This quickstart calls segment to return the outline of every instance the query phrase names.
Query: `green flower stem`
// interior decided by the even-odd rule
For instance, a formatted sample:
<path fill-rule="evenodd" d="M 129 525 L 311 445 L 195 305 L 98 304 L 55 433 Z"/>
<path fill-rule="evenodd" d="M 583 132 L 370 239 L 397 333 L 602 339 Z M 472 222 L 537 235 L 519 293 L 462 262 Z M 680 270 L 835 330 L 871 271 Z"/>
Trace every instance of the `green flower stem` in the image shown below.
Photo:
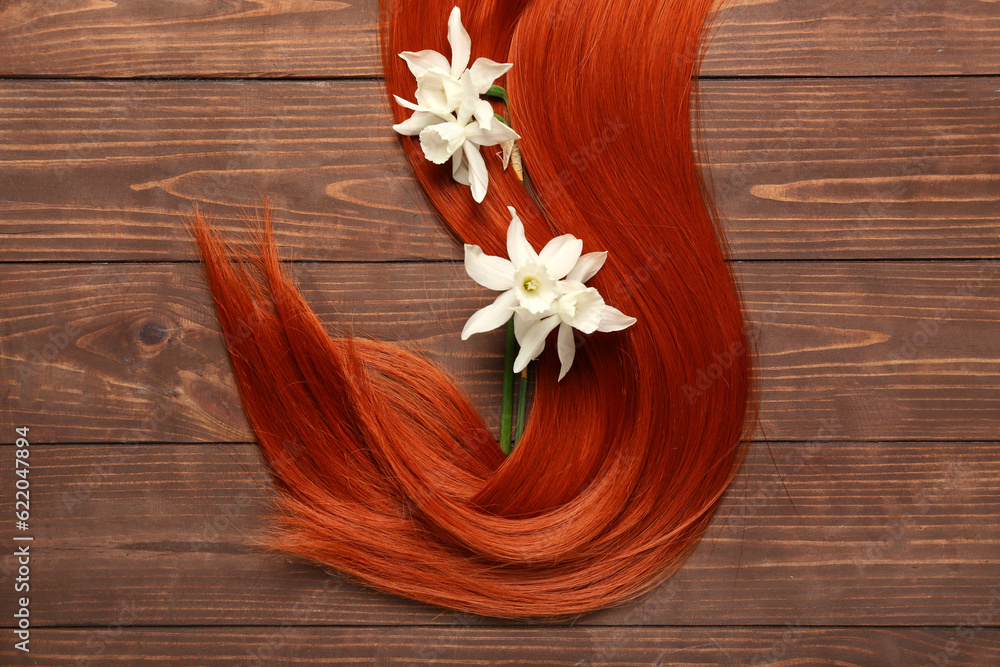
<path fill-rule="evenodd" d="M 525 416 L 527 401 L 528 372 L 526 367 L 521 373 L 518 394 L 518 409 L 514 445 L 516 446 L 519 442 L 523 433 L 525 424 Z"/>
<path fill-rule="evenodd" d="M 517 347 L 513 317 L 507 323 L 505 360 L 503 386 L 500 443 L 501 449 L 505 455 L 509 455 L 511 450 L 511 439 L 514 377 L 513 366 L 517 353 Z"/>
<path fill-rule="evenodd" d="M 502 100 L 506 106 L 509 106 L 508 97 L 506 90 L 502 87 L 497 85 L 492 85 L 485 94 L 488 96 L 498 98 Z"/>
<path fill-rule="evenodd" d="M 501 420 L 500 447 L 505 455 L 509 455 L 511 451 L 512 434 L 514 377 L 513 366 L 518 350 L 512 316 L 507 325 Z M 520 439 L 524 426 L 524 415 L 526 407 L 526 393 L 527 375 L 525 370 L 521 375 L 520 389 L 515 438 L 515 444 Z M 507 91 L 499 85 L 492 85 L 485 94 L 488 96 L 498 98 L 509 108 L 509 104 Z M 502 123 L 509 126 L 509 122 L 501 114 L 494 113 L 494 117 Z"/>

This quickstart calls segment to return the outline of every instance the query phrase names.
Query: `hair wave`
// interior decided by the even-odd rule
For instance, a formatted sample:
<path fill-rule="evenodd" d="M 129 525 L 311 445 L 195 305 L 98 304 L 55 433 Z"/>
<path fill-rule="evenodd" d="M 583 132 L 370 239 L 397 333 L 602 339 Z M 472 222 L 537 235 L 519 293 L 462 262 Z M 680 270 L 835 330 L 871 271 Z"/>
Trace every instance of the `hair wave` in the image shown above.
<path fill-rule="evenodd" d="M 727 263 L 728 252 L 703 180 L 692 138 L 692 96 L 712 0 L 483 0 L 459 2 L 477 55 L 515 64 L 504 81 L 532 192 L 489 159 L 490 191 L 478 206 L 445 168 L 427 163 L 414 139 L 402 138 L 403 148 L 428 198 L 457 239 L 503 255 L 509 204 L 517 209 L 536 248 L 557 233 L 582 237 L 587 250 L 610 250 L 606 267 L 590 282 L 614 305 L 640 321 L 622 333 L 593 335 L 579 351 L 569 378 L 557 384 L 558 365 L 551 350 L 536 363 L 536 395 L 523 437 L 510 457 L 504 457 L 480 416 L 446 374 L 425 359 L 390 343 L 347 337 L 331 338 L 282 269 L 267 213 L 256 254 L 232 250 L 196 215 L 193 224 L 243 402 L 276 486 L 278 513 L 271 545 L 341 571 L 371 586 L 444 607 L 500 617 L 551 617 L 582 613 L 634 597 L 676 570 L 694 547 L 741 461 L 754 420 L 750 350 L 744 330 L 740 295 Z M 380 31 L 387 93 L 412 96 L 413 79 L 397 52 L 429 48 L 448 53 L 444 28 L 453 0 L 398 0 L 381 4 Z M 407 111 L 394 106 L 395 122 L 405 119 Z"/>

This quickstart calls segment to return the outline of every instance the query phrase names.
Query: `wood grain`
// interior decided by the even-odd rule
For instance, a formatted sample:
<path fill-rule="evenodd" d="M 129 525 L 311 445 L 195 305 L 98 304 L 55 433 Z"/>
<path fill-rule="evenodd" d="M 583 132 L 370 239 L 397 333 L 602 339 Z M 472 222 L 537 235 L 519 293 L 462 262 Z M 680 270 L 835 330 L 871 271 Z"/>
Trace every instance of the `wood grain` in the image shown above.
<path fill-rule="evenodd" d="M 165 3 L 148 0 L 124 3 L 101 0 L 21 2 L 15 0 L 0 4 L 0 75 L 42 77 L 197 77 L 374 76 L 378 73 L 376 37 L 377 0 L 278 0 L 255 2 L 248 0 L 197 0 L 181 3 Z"/>
<path fill-rule="evenodd" d="M 1000 429 L 1000 266 L 995 262 L 950 263 L 761 263 L 736 265 L 755 336 L 759 335 L 759 369 L 762 429 L 767 438 L 783 440 L 997 439 Z M 12 379 L 0 403 L 6 424 L 31 424 L 37 442 L 121 442 L 246 441 L 250 439 L 209 295 L 197 264 L 41 265 L 10 265 L 0 276 L 0 311 L 3 315 L 0 343 L 0 373 Z M 350 331 L 412 346 L 451 371 L 490 421 L 497 417 L 502 361 L 502 331 L 461 342 L 458 333 L 467 317 L 493 297 L 468 279 L 460 262 L 429 264 L 296 264 L 291 268 L 307 300 L 333 331 Z M 707 386 L 695 389 L 710 391 L 712 368 L 705 368 Z"/>
<path fill-rule="evenodd" d="M 332 1 L 284 0 L 263 3 L 240 0 L 201 0 L 182 3 L 128 2 L 46 0 L 42 2 L 9 1 L 0 5 L 0 74 L 21 76 L 182 77 L 303 77 L 378 76 L 379 68 L 375 39 L 377 0 Z M 991 1 L 918 0 L 887 3 L 874 0 L 857 0 L 820 3 L 789 0 L 735 0 L 722 15 L 705 57 L 703 74 L 711 76 L 848 76 L 1000 73 L 1000 15 Z"/>
<path fill-rule="evenodd" d="M 0 81 L 0 89 L 0 235 L 4 261 L 190 260 L 195 255 L 183 222 L 197 204 L 223 225 L 238 230 L 242 211 L 269 194 L 282 225 L 280 241 L 296 259 L 335 260 L 451 259 L 460 256 L 456 245 L 425 202 L 388 124 L 388 111 L 378 82 L 100 82 Z M 742 259 L 931 258 L 1000 257 L 1000 78 L 975 79 L 904 79 L 869 81 L 703 81 L 702 133 L 718 202 L 735 257 Z"/>
<path fill-rule="evenodd" d="M 223 225 L 239 227 L 246 206 L 258 206 L 266 194 L 285 224 L 281 243 L 292 248 L 295 258 L 327 260 L 456 257 L 455 244 L 429 209 L 391 132 L 381 89 L 375 83 L 288 82 L 4 82 L 2 106 L 18 110 L 4 115 L 0 147 L 1 231 L 6 260 L 194 259 L 194 248 L 184 222 L 197 205 Z"/>
<path fill-rule="evenodd" d="M 815 665 L 835 660 L 842 667 L 875 667 L 947 663 L 951 667 L 982 667 L 1000 662 L 1000 631 L 980 628 L 968 638 L 952 629 L 741 628 L 694 627 L 684 628 L 475 628 L 436 629 L 402 628 L 272 628 L 263 632 L 255 628 L 169 629 L 133 628 L 116 625 L 98 629 L 48 629 L 37 631 L 38 642 L 48 648 L 52 658 L 68 665 L 91 659 L 107 665 L 185 664 L 239 666 L 293 662 L 297 665 L 402 665 L 431 664 L 441 666 L 520 664 L 574 667 L 654 665 L 658 666 Z"/>
<path fill-rule="evenodd" d="M 720 82 L 703 86 L 703 139 L 710 163 L 716 198 L 735 257 L 778 259 L 1000 257 L 1000 84 L 1000 79 L 924 79 L 859 81 Z"/>
<path fill-rule="evenodd" d="M 1000 622 L 1000 460 L 1000 443 L 911 443 L 799 442 L 756 446 L 716 515 L 701 545 L 681 570 L 655 592 L 630 605 L 573 619 L 573 626 L 726 625 L 981 625 L 996 627 Z M 124 609 L 132 625 L 390 625 L 405 624 L 488 625 L 496 622 L 449 612 L 367 590 L 308 564 L 255 547 L 266 529 L 270 486 L 253 445 L 110 445 L 33 445 L 31 450 L 32 550 L 32 611 L 39 625 L 110 625 Z M 3 557 L 4 577 L 12 577 L 14 558 L 8 554 Z M 13 452 L 6 446 L 2 455 L 6 471 Z M 984 609 L 991 616 L 971 621 Z"/>
<path fill-rule="evenodd" d="M 994 666 L 1000 664 L 1000 7 L 996 0 L 736 0 L 719 19 L 702 71 L 700 136 L 760 350 L 761 432 L 698 550 L 663 587 L 628 605 L 553 625 L 510 624 L 446 611 L 372 591 L 314 566 L 260 548 L 272 488 L 256 455 L 184 218 L 198 205 L 231 234 L 244 231 L 244 208 L 271 196 L 282 250 L 308 300 L 332 330 L 398 341 L 449 368 L 489 421 L 496 422 L 502 334 L 458 341 L 461 323 L 490 296 L 469 286 L 457 245 L 424 200 L 388 123 L 375 38 L 377 0 L 0 1 L 0 378 L 0 443 L 9 442 L 14 427 L 31 427 L 32 654 L 12 650 L 13 594 L 0 595 L 2 665 L 514 664 L 561 665 L 853 665 Z M 13 446 L 0 444 L 0 514 L 13 512 Z M 11 592 L 15 561 L 8 549 L 0 557 L 0 586 Z M 10 545 L 11 522 L 0 531 Z"/>
<path fill-rule="evenodd" d="M 835 0 L 820 3 L 791 0 L 734 0 L 729 11 L 723 13 L 718 29 L 707 50 L 702 74 L 725 76 L 863 76 L 978 74 L 1000 73 L 1000 14 L 992 1 L 919 0 L 892 2 L 873 0 Z M 993 52 L 984 56 L 980 45 Z"/>

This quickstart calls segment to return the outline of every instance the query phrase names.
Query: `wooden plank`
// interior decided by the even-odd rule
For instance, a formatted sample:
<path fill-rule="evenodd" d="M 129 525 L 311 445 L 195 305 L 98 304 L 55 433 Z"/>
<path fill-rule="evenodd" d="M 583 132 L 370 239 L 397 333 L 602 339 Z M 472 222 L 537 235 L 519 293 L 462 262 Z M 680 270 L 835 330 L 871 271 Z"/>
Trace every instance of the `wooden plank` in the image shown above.
<path fill-rule="evenodd" d="M 963 2 L 952 0 L 835 0 L 819 3 L 790 0 L 733 0 L 730 11 L 724 12 L 720 26 L 705 55 L 703 75 L 738 76 L 883 76 L 906 75 L 993 74 L 1000 72 L 1000 16 L 992 2 Z M 980 54 L 981 47 L 990 50 L 988 55 Z"/>
<path fill-rule="evenodd" d="M 137 2 L 123 3 L 89 0 L 83 3 L 51 0 L 44 2 L 8 2 L 0 6 L 0 40 L 5 46 L 0 53 L 0 76 L 68 77 L 204 77 L 375 76 L 379 71 L 376 42 L 377 0 L 336 1 L 282 0 L 278 2 L 229 2 L 225 0 L 198 0 L 182 3 Z"/>
<path fill-rule="evenodd" d="M 703 88 L 703 136 L 720 211 L 735 257 L 780 259 L 999 257 L 1000 247 L 1000 80 L 931 80 L 805 81 L 771 82 L 721 82 Z"/>
<path fill-rule="evenodd" d="M 426 203 L 392 134 L 381 88 L 373 82 L 3 82 L 0 105 L 12 110 L 0 119 L 2 197 L 0 231 L 7 260 L 193 259 L 196 254 L 184 221 L 198 205 L 218 223 L 238 229 L 246 206 L 257 206 L 269 194 L 283 227 L 280 241 L 296 258 L 328 260 L 456 257 L 455 244 Z"/>
<path fill-rule="evenodd" d="M 755 446 L 697 550 L 679 572 L 657 590 L 635 603 L 572 620 L 574 626 L 714 625 L 950 625 L 998 625 L 1000 621 L 1000 443 L 909 443 L 799 442 Z M 317 625 L 480 624 L 486 621 L 381 594 L 347 582 L 309 564 L 257 549 L 256 542 L 266 529 L 270 487 L 253 445 L 35 445 L 31 449 L 31 521 L 26 535 L 32 536 L 31 611 L 39 627 L 113 624 L 124 609 L 133 625 Z M 0 561 L 6 578 L 12 577 L 14 557 L 7 552 Z M 1 458 L 9 464 L 13 448 L 5 447 Z M 993 616 L 972 622 L 985 609 Z"/>
<path fill-rule="evenodd" d="M 1000 264 L 993 262 L 953 263 L 764 263 L 737 264 L 754 333 L 759 334 L 759 369 L 762 429 L 767 438 L 792 440 L 997 439 L 1000 434 Z M 0 373 L 11 380 L 0 404 L 6 424 L 30 425 L 38 442 L 246 441 L 251 438 L 233 385 L 228 358 L 199 265 L 22 265 L 9 265 L 0 276 Z M 462 343 L 458 334 L 469 315 L 494 297 L 468 280 L 461 263 L 413 264 L 301 264 L 292 268 L 308 302 L 331 327 L 412 345 L 452 372 L 488 419 L 494 421 L 498 410 L 503 347 L 501 330 Z"/>
<path fill-rule="evenodd" d="M 424 200 L 390 128 L 382 91 L 378 82 L 100 82 L 0 81 L 0 237 L 5 261 L 191 260 L 195 254 L 183 221 L 198 204 L 229 229 L 241 229 L 240 211 L 270 194 L 280 223 L 280 241 L 297 260 L 453 259 L 459 256 L 457 246 Z M 997 217 L 1000 177 L 1000 78 L 959 79 L 704 81 L 703 142 L 712 162 L 716 196 L 736 259 L 937 258 L 979 258 L 1000 256 L 1000 224 Z"/>
<path fill-rule="evenodd" d="M 96 0 L 71 6 L 52 0 L 43 3 L 11 2 L 0 8 L 0 74 L 9 76 L 196 77 L 376 76 L 380 72 L 375 43 L 377 0 L 309 2 L 301 0 L 261 3 L 238 3 L 209 0 L 181 3 L 115 3 Z M 1000 68 L 1000 17 L 991 2 L 957 2 L 953 0 L 918 0 L 887 3 L 870 0 L 812 3 L 789 0 L 745 0 L 728 3 L 705 57 L 703 74 L 713 76 L 805 75 L 838 76 L 956 74 L 999 74 Z"/>
<path fill-rule="evenodd" d="M 588 629 L 578 628 L 395 628 L 381 629 L 329 628 L 253 628 L 171 629 L 133 628 L 116 625 L 98 629 L 46 629 L 36 631 L 39 658 L 69 664 L 98 659 L 102 665 L 185 664 L 239 666 L 293 662 L 297 665 L 419 665 L 452 666 L 522 664 L 570 667 L 656 665 L 735 665 L 810 664 L 832 661 L 845 665 L 947 664 L 951 667 L 968 667 L 995 664 L 1000 660 L 1000 632 L 992 628 L 962 631 L 957 629 L 753 628 L 717 628 L 713 627 Z"/>

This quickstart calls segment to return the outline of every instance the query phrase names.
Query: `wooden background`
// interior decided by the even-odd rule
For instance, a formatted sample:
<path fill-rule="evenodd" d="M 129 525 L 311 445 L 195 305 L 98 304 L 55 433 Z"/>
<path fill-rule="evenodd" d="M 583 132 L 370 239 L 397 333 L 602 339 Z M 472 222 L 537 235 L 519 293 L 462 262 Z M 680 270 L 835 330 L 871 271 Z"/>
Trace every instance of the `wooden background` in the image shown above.
<path fill-rule="evenodd" d="M 461 322 L 490 297 L 464 277 L 459 250 L 424 202 L 390 129 L 374 51 L 375 0 L 192 0 L 185 2 L 82 0 L 0 0 L 0 431 L 3 488 L 0 663 L 9 664 L 454 664 L 999 665 L 1000 657 L 1000 6 L 996 0 L 738 0 L 719 27 L 703 70 L 704 135 L 750 318 L 759 325 L 762 433 L 771 444 L 758 443 L 698 551 L 665 586 L 638 602 L 554 626 L 511 624 L 444 611 L 369 591 L 304 563 L 253 548 L 266 518 L 267 484 L 241 410 L 213 309 L 183 221 L 197 203 L 235 234 L 242 208 L 272 196 L 280 242 L 308 299 L 331 327 L 412 342 L 453 371 L 490 417 L 495 417 L 501 365 L 498 337 L 459 342 Z M 31 435 L 31 654 L 13 651 L 13 439 L 23 425 Z"/>

